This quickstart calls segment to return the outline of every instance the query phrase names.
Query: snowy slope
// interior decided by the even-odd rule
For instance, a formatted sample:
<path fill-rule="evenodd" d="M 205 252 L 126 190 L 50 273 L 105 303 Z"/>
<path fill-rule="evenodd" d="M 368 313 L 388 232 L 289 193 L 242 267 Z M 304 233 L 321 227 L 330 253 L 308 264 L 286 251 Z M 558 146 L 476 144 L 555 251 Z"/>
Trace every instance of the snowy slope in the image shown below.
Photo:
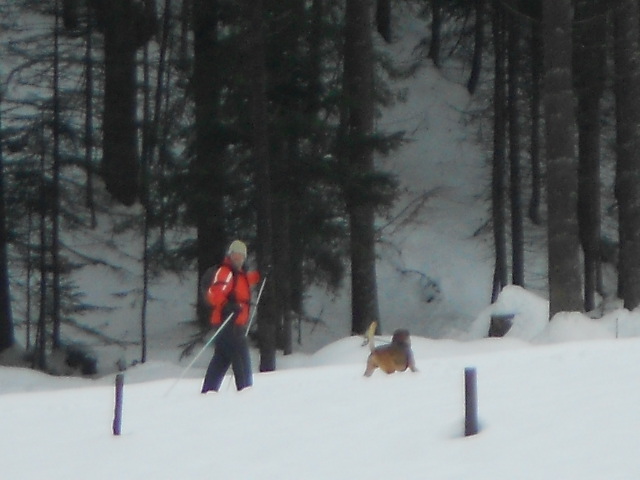
<path fill-rule="evenodd" d="M 370 478 L 513 480 L 518 479 L 637 479 L 640 472 L 636 433 L 640 420 L 640 389 L 634 380 L 640 375 L 640 339 L 587 342 L 538 347 L 511 340 L 488 340 L 466 343 L 413 338 L 419 371 L 387 376 L 377 371 L 370 379 L 362 376 L 367 352 L 354 337 L 331 346 L 334 365 L 287 369 L 268 374 L 258 374 L 253 388 L 237 393 L 228 379 L 219 394 L 199 395 L 201 369 L 196 369 L 167 394 L 174 382 L 173 378 L 154 380 L 158 372 L 179 374 L 171 365 L 153 362 L 126 373 L 122 433 L 118 438 L 111 434 L 114 400 L 112 377 L 97 381 L 46 377 L 28 370 L 0 369 L 0 384 L 13 392 L 0 395 L 0 410 L 3 414 L 0 448 L 3 452 L 3 477 L 14 480 L 131 479 L 169 480 L 199 478 L 348 480 Z M 480 433 L 472 437 L 463 437 L 463 369 L 477 367 Z"/>

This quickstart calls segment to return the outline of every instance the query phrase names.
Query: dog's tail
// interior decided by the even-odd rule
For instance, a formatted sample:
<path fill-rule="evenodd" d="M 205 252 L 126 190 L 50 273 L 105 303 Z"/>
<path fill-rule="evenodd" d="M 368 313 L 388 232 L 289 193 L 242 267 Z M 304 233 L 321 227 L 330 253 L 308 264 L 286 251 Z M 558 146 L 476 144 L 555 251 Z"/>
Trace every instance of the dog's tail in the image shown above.
<path fill-rule="evenodd" d="M 376 329 L 377 325 L 377 321 L 372 321 L 365 334 L 365 341 L 362 346 L 369 344 L 370 350 L 372 352 L 373 352 L 375 348 L 374 341 L 374 336 Z"/>

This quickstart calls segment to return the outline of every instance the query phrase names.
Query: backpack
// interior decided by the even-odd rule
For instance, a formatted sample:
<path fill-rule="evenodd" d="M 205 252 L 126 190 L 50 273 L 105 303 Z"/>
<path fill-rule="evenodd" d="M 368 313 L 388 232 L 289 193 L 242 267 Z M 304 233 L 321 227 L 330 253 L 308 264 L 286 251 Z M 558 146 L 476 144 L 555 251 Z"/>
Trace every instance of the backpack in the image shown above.
<path fill-rule="evenodd" d="M 206 308 L 211 308 L 207 299 L 208 290 L 211 285 L 215 273 L 219 267 L 219 265 L 215 265 L 206 269 L 202 275 L 200 279 L 199 286 L 199 300 L 202 305 L 208 307 Z"/>
<path fill-rule="evenodd" d="M 206 269 L 202 275 L 200 279 L 199 286 L 199 300 L 202 305 L 210 309 L 212 307 L 209 303 L 207 298 L 208 290 L 211 285 L 216 272 L 220 267 L 222 265 L 216 264 Z M 235 289 L 236 276 L 234 272 L 232 281 L 233 283 L 232 289 L 232 293 Z"/>

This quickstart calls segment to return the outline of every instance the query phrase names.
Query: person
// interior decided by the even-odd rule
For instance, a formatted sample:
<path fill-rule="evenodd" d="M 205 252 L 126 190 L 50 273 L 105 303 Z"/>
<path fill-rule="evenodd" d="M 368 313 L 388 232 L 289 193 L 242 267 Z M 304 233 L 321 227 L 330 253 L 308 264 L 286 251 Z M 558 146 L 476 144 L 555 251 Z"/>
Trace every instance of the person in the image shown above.
<path fill-rule="evenodd" d="M 206 298 L 212 309 L 210 321 L 214 328 L 220 328 L 227 318 L 231 317 L 216 337 L 214 354 L 207 369 L 202 386 L 202 394 L 211 391 L 218 391 L 228 368 L 232 367 L 237 390 L 241 390 L 252 385 L 253 379 L 248 345 L 245 333 L 249 319 L 251 294 L 251 286 L 257 284 L 260 280 L 260 274 L 256 271 L 245 272 L 244 266 L 247 256 L 247 249 L 246 244 L 239 240 L 234 240 L 230 245 L 223 261 L 214 274 L 206 294 Z"/>

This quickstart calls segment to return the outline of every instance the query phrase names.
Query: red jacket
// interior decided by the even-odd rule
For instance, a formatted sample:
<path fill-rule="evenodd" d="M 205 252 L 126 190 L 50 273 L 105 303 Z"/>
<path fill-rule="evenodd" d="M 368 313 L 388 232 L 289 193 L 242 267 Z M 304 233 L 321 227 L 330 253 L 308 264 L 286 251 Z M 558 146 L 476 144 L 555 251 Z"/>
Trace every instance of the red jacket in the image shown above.
<path fill-rule="evenodd" d="M 209 303 L 213 308 L 210 321 L 213 326 L 219 326 L 222 322 L 222 312 L 224 307 L 229 300 L 229 296 L 233 293 L 232 297 L 235 297 L 235 301 L 241 308 L 235 319 L 235 324 L 243 326 L 247 324 L 249 317 L 251 294 L 250 287 L 258 283 L 260 279 L 260 275 L 257 271 L 245 272 L 244 269 L 235 272 L 228 257 L 225 257 L 223 262 L 214 275 L 210 286 L 207 292 L 207 299 Z"/>

